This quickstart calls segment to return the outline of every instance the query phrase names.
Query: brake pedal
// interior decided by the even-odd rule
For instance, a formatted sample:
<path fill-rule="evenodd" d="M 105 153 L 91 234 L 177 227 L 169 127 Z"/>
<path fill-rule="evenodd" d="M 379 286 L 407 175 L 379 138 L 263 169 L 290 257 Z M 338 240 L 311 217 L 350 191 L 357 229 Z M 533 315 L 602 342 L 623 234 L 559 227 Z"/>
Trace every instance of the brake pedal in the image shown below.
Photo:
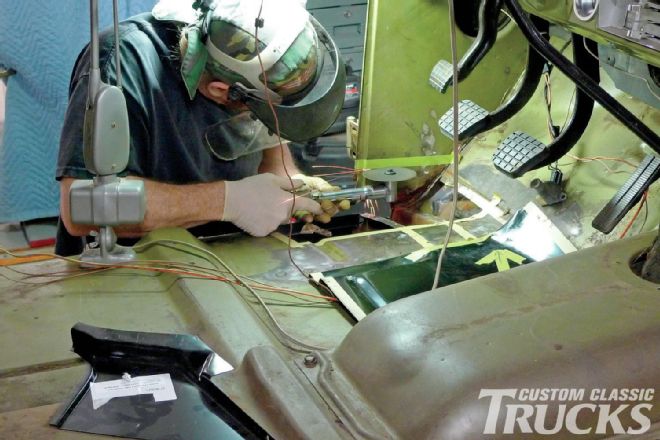
<path fill-rule="evenodd" d="M 623 186 L 599 213 L 592 222 L 592 226 L 596 229 L 606 234 L 610 233 L 623 218 L 627 213 L 631 209 L 637 204 L 645 192 L 660 176 L 660 158 L 652 155 L 647 155 L 637 169 L 630 177 Z"/>
<path fill-rule="evenodd" d="M 474 136 L 482 131 L 488 120 L 489 112 L 475 103 L 469 100 L 464 100 L 459 102 L 459 140 L 464 140 Z M 454 117 L 453 108 L 445 113 L 439 120 L 439 126 L 443 134 L 449 138 L 453 138 L 453 129 Z"/>
<path fill-rule="evenodd" d="M 536 165 L 544 160 L 548 156 L 550 152 L 546 145 L 532 136 L 523 132 L 517 131 L 510 135 L 502 142 L 493 155 L 493 163 L 496 168 L 502 172 L 512 177 L 516 178 L 535 168 Z"/>
<path fill-rule="evenodd" d="M 445 60 L 440 60 L 434 67 L 431 74 L 429 81 L 430 85 L 440 92 L 444 94 L 453 82 L 453 65 Z"/>

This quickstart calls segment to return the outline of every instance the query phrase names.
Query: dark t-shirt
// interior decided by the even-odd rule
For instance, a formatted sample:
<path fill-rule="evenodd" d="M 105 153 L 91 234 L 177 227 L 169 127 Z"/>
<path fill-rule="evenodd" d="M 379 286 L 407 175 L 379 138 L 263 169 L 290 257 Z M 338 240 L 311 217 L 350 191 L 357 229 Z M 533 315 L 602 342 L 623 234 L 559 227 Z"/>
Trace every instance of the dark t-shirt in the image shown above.
<path fill-rule="evenodd" d="M 122 88 L 127 104 L 131 140 L 128 166 L 122 175 L 134 175 L 168 183 L 181 184 L 240 179 L 257 173 L 262 157 L 261 150 L 274 144 L 263 125 L 241 115 L 236 115 L 198 93 L 194 100 L 190 100 L 180 74 L 179 53 L 180 24 L 169 21 L 157 21 L 149 12 L 131 18 L 121 23 L 119 27 L 122 81 Z M 93 177 L 84 166 L 83 147 L 83 125 L 88 89 L 90 52 L 88 46 L 78 57 L 72 75 L 69 92 L 70 96 L 61 137 L 56 178 L 69 177 L 88 179 Z M 100 34 L 99 59 L 102 82 L 116 85 L 114 33 L 111 29 Z M 56 253 L 71 255 L 82 252 L 82 241 L 70 236 L 61 224 L 58 233 Z M 247 125 L 247 131 L 236 128 Z M 244 122 L 233 124 L 238 119 Z"/>

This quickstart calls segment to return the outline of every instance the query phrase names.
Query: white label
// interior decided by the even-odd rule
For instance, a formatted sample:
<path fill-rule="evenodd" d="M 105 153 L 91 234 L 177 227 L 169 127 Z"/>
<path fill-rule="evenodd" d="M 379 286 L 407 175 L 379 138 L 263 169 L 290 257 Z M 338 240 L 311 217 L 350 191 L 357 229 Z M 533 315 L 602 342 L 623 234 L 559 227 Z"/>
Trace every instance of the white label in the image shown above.
<path fill-rule="evenodd" d="M 141 376 L 110 381 L 90 383 L 90 389 L 92 398 L 93 408 L 98 409 L 111 399 L 117 397 L 123 397 L 140 395 L 145 394 L 152 394 L 156 402 L 175 400 L 177 399 L 170 374 L 158 374 L 160 375 Z"/>

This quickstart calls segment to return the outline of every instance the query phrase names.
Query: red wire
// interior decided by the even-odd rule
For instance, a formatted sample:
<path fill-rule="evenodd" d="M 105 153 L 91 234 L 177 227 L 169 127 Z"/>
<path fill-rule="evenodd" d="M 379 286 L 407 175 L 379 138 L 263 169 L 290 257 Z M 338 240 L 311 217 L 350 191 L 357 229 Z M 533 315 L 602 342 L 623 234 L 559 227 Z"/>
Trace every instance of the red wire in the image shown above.
<path fill-rule="evenodd" d="M 629 231 L 638 217 L 645 203 L 647 203 L 648 191 L 648 189 L 644 194 L 642 199 L 633 217 L 626 227 L 624 231 L 622 233 L 619 238 L 622 239 L 626 236 Z"/>
<path fill-rule="evenodd" d="M 277 135 L 280 148 L 280 152 L 283 168 L 292 188 L 292 200 L 291 211 L 289 217 L 293 219 L 294 215 L 296 196 L 295 191 L 293 191 L 294 184 L 291 176 L 286 166 L 285 160 L 284 147 L 282 140 L 278 116 L 271 98 L 268 88 L 268 80 L 267 73 L 264 67 L 259 49 L 259 40 L 258 36 L 259 26 L 255 24 L 255 36 L 257 51 L 257 56 L 262 73 L 265 92 L 267 102 L 274 118 L 276 135 Z M 289 225 L 288 244 L 287 242 L 289 259 L 296 269 L 307 279 L 307 275 L 294 260 L 292 253 L 293 222 L 290 220 Z M 257 18 L 257 22 L 261 21 L 261 16 L 263 5 L 263 0 L 262 0 L 259 12 Z"/>
<path fill-rule="evenodd" d="M 263 0 L 262 1 L 255 25 L 255 36 L 257 52 L 257 56 L 263 77 L 264 86 L 267 102 L 274 118 L 276 134 L 279 142 L 282 165 L 293 190 L 293 180 L 286 166 L 285 160 L 284 147 L 281 136 L 279 120 L 272 100 L 268 88 L 268 77 L 262 61 L 261 53 L 258 49 L 259 43 L 258 35 L 259 27 L 257 23 L 261 20 L 261 16 L 263 7 Z M 302 275 L 316 286 L 332 295 L 334 295 L 331 289 L 317 282 L 313 282 L 295 261 L 292 254 L 293 221 L 289 221 L 289 230 L 287 246 L 287 250 L 289 258 L 292 264 Z M 296 199 L 295 191 L 292 191 L 293 199 L 289 217 L 293 219 Z"/>

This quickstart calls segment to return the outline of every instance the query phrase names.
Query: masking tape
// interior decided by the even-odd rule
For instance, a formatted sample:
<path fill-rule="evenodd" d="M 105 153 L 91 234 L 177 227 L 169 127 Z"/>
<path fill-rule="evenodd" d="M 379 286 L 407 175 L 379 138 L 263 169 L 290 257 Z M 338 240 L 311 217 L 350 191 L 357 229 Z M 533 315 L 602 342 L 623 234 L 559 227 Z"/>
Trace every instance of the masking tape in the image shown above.
<path fill-rule="evenodd" d="M 366 317 L 366 314 L 356 303 L 341 286 L 333 277 L 324 277 L 322 273 L 313 273 L 309 275 L 317 283 L 326 285 L 339 300 L 347 309 L 356 320 L 359 321 Z"/>
<path fill-rule="evenodd" d="M 410 227 L 404 227 L 405 228 L 396 229 L 405 233 L 424 248 L 432 247 L 432 243 L 427 240 L 427 239 Z"/>
<path fill-rule="evenodd" d="M 294 239 L 292 238 L 289 242 L 289 237 L 279 232 L 275 232 L 270 234 L 270 236 L 287 245 L 288 246 L 290 242 L 290 247 L 293 248 L 303 248 L 304 246 L 305 245 L 298 242 Z"/>
<path fill-rule="evenodd" d="M 495 194 L 492 200 L 487 199 L 472 189 L 459 183 L 459 192 L 475 204 L 481 209 L 492 217 L 502 225 L 506 223 L 504 219 L 506 212 L 501 209 L 498 206 L 502 199 Z"/>
<path fill-rule="evenodd" d="M 431 156 L 404 157 L 383 159 L 360 159 L 356 160 L 355 165 L 356 169 L 373 169 L 399 167 L 420 167 L 427 166 L 448 165 L 452 163 L 453 159 L 453 155 L 435 155 Z"/>
<path fill-rule="evenodd" d="M 476 238 L 475 236 L 461 226 L 455 222 L 454 221 L 453 230 L 453 231 L 460 235 L 463 239 L 468 240 L 472 240 Z"/>
<path fill-rule="evenodd" d="M 361 233 L 353 233 L 348 235 L 335 237 L 331 237 L 321 240 L 314 245 L 318 246 L 322 246 L 328 242 L 332 242 L 357 238 L 376 235 L 386 234 L 391 233 L 400 232 L 399 228 L 395 229 L 387 229 L 374 231 L 370 231 Z"/>
<path fill-rule="evenodd" d="M 332 242 L 326 242 L 322 248 L 324 254 L 331 258 L 333 260 L 337 262 L 345 262 L 349 260 L 349 256 L 340 248 Z"/>
<path fill-rule="evenodd" d="M 424 249 L 414 252 L 405 257 L 405 258 L 413 262 L 415 262 L 419 260 L 428 254 L 432 252 L 440 250 L 443 248 L 443 244 L 440 244 Z M 469 239 L 462 241 L 450 243 L 448 244 L 447 248 L 453 248 L 466 246 L 468 245 L 481 243 L 485 241 L 491 237 L 491 234 L 478 238 Z"/>

